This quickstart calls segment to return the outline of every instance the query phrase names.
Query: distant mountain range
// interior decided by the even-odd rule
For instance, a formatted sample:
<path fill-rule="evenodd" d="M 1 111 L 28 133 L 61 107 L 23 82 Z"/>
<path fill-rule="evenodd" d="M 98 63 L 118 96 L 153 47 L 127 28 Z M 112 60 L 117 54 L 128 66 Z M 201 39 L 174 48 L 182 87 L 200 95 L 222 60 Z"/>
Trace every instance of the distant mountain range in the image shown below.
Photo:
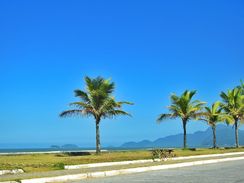
<path fill-rule="evenodd" d="M 177 135 L 172 135 L 157 139 L 154 141 L 145 140 L 138 142 L 129 142 L 125 143 L 120 146 L 122 148 L 149 148 L 166 147 L 170 148 L 177 147 L 182 147 L 183 141 L 183 134 L 175 134 Z M 205 131 L 198 131 L 192 134 L 187 134 L 187 143 L 189 147 L 211 147 L 212 145 L 212 130 L 210 127 Z M 220 146 L 234 146 L 235 144 L 235 137 L 234 128 L 231 127 L 233 126 L 218 125 L 216 130 L 217 140 L 217 145 Z M 240 145 L 244 145 L 244 130 L 239 130 L 239 141 Z"/>

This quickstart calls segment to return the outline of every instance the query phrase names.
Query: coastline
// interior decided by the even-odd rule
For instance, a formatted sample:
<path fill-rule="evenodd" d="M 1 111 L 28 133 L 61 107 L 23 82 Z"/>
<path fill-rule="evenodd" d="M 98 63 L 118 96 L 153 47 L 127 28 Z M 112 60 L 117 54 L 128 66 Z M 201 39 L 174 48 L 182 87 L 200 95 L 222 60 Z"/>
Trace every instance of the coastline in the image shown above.
<path fill-rule="evenodd" d="M 3 155 L 18 155 L 35 154 L 54 154 L 65 153 L 84 152 L 91 153 L 95 153 L 95 150 L 93 149 L 67 149 L 61 150 L 63 149 L 58 150 L 44 149 L 0 149 L 0 156 Z M 102 152 L 106 152 L 108 150 L 102 150 Z"/>

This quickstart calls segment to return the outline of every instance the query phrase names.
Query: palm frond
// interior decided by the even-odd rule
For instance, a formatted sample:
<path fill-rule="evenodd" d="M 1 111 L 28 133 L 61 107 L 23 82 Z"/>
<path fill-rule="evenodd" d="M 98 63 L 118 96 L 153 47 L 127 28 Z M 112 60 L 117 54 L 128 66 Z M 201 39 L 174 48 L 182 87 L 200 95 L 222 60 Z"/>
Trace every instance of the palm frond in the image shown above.
<path fill-rule="evenodd" d="M 171 119 L 174 118 L 172 114 L 160 114 L 157 120 L 157 122 L 161 122 L 167 119 Z"/>
<path fill-rule="evenodd" d="M 199 118 L 201 118 L 207 115 L 206 114 L 205 112 L 194 112 L 188 117 L 194 120 L 199 120 Z"/>
<path fill-rule="evenodd" d="M 173 104 L 178 102 L 179 98 L 176 94 L 172 93 L 170 97 L 171 101 Z"/>
<path fill-rule="evenodd" d="M 129 105 L 134 105 L 134 103 L 126 101 L 118 101 L 120 102 L 116 102 L 120 105 L 126 104 Z"/>
<path fill-rule="evenodd" d="M 198 120 L 207 122 L 208 124 L 208 120 L 204 118 L 199 118 Z"/>
<path fill-rule="evenodd" d="M 76 97 L 80 97 L 84 102 L 89 102 L 89 98 L 87 93 L 81 90 L 78 89 L 74 91 Z"/>
<path fill-rule="evenodd" d="M 82 102 L 75 102 L 71 103 L 68 105 L 76 107 L 80 109 L 88 108 L 91 106 L 89 104 Z"/>
<path fill-rule="evenodd" d="M 126 112 L 122 110 L 115 109 L 108 111 L 103 115 L 102 116 L 102 117 L 106 118 L 109 117 L 107 118 L 112 118 L 120 115 L 124 115 L 132 117 L 132 115 L 127 112 Z"/>
<path fill-rule="evenodd" d="M 68 110 L 62 112 L 62 114 L 61 112 L 59 116 L 62 117 L 68 117 L 73 116 L 82 115 L 83 111 L 84 110 L 80 110 L 74 109 L 72 110 Z"/>
<path fill-rule="evenodd" d="M 225 122 L 227 122 L 225 123 L 229 125 L 230 124 L 234 124 L 235 121 L 233 117 L 227 114 L 223 114 L 220 118 L 220 120 Z"/>
<path fill-rule="evenodd" d="M 220 96 L 224 102 L 224 103 L 228 103 L 229 101 L 228 93 L 227 95 L 225 92 L 221 92 Z"/>
<path fill-rule="evenodd" d="M 187 95 L 189 95 L 189 100 L 191 100 L 194 95 L 195 95 L 197 91 L 196 90 L 190 91 L 187 90 Z"/>

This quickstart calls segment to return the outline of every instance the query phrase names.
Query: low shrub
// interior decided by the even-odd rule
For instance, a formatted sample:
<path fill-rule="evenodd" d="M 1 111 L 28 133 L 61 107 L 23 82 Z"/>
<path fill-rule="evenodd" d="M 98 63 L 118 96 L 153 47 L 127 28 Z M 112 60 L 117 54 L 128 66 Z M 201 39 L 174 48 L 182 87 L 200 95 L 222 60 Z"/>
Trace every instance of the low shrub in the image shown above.
<path fill-rule="evenodd" d="M 174 155 L 173 150 L 169 149 L 153 149 L 152 152 L 152 159 L 155 160 L 155 159 L 166 160 L 170 158 L 175 157 L 175 153 Z"/>
<path fill-rule="evenodd" d="M 52 166 L 57 169 L 62 170 L 64 169 L 65 165 L 64 163 L 57 163 Z"/>
<path fill-rule="evenodd" d="M 69 156 L 84 156 L 91 155 L 91 153 L 89 152 L 67 152 L 64 154 L 67 154 Z"/>

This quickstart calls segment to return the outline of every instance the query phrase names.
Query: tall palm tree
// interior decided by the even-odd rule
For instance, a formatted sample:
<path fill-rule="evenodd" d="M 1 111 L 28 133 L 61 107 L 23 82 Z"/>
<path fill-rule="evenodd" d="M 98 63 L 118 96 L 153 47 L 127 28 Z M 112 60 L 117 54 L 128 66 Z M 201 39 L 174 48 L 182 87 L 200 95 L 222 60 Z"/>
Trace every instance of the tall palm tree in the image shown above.
<path fill-rule="evenodd" d="M 159 122 L 164 121 L 162 120 L 170 119 L 181 118 L 183 124 L 184 136 L 184 148 L 187 148 L 186 129 L 187 122 L 192 119 L 197 119 L 198 116 L 201 116 L 202 112 L 201 111 L 205 102 L 200 102 L 202 101 L 196 100 L 192 101 L 193 96 L 196 94 L 196 91 L 190 91 L 186 90 L 181 96 L 178 96 L 174 94 L 171 95 L 171 101 L 172 103 L 168 108 L 170 112 L 170 113 L 165 114 L 161 114 L 157 120 Z"/>
<path fill-rule="evenodd" d="M 223 101 L 222 106 L 222 107 L 226 113 L 230 116 L 231 120 L 228 121 L 232 123 L 233 123 L 235 127 L 235 137 L 236 145 L 237 149 L 239 147 L 239 143 L 238 130 L 240 123 L 244 121 L 244 96 L 242 88 L 238 87 L 235 88 L 231 90 L 228 90 L 226 93 L 222 91 L 220 95 Z"/>
<path fill-rule="evenodd" d="M 217 147 L 216 142 L 216 129 L 217 123 L 224 121 L 224 114 L 222 112 L 222 108 L 220 107 L 221 103 L 218 101 L 214 103 L 213 103 L 211 107 L 205 107 L 205 112 L 203 114 L 203 118 L 201 118 L 199 119 L 205 121 L 211 126 L 213 133 L 213 148 L 215 148 Z"/>
<path fill-rule="evenodd" d="M 241 79 L 240 84 L 240 85 L 236 87 L 242 90 L 241 92 L 243 96 L 244 94 L 244 83 Z"/>
<path fill-rule="evenodd" d="M 65 117 L 77 115 L 87 117 L 94 117 L 95 121 L 96 129 L 96 153 L 99 154 L 101 150 L 100 139 L 100 123 L 102 118 L 112 118 L 119 115 L 131 115 L 121 109 L 123 104 L 132 104 L 132 103 L 124 101 L 117 102 L 113 96 L 112 96 L 115 86 L 114 82 L 112 82 L 108 79 L 106 79 L 99 77 L 92 79 L 88 77 L 85 77 L 86 91 L 79 90 L 75 90 L 75 96 L 80 98 L 80 101 L 71 103 L 70 105 L 75 108 L 65 111 L 60 114 L 60 117 Z"/>

